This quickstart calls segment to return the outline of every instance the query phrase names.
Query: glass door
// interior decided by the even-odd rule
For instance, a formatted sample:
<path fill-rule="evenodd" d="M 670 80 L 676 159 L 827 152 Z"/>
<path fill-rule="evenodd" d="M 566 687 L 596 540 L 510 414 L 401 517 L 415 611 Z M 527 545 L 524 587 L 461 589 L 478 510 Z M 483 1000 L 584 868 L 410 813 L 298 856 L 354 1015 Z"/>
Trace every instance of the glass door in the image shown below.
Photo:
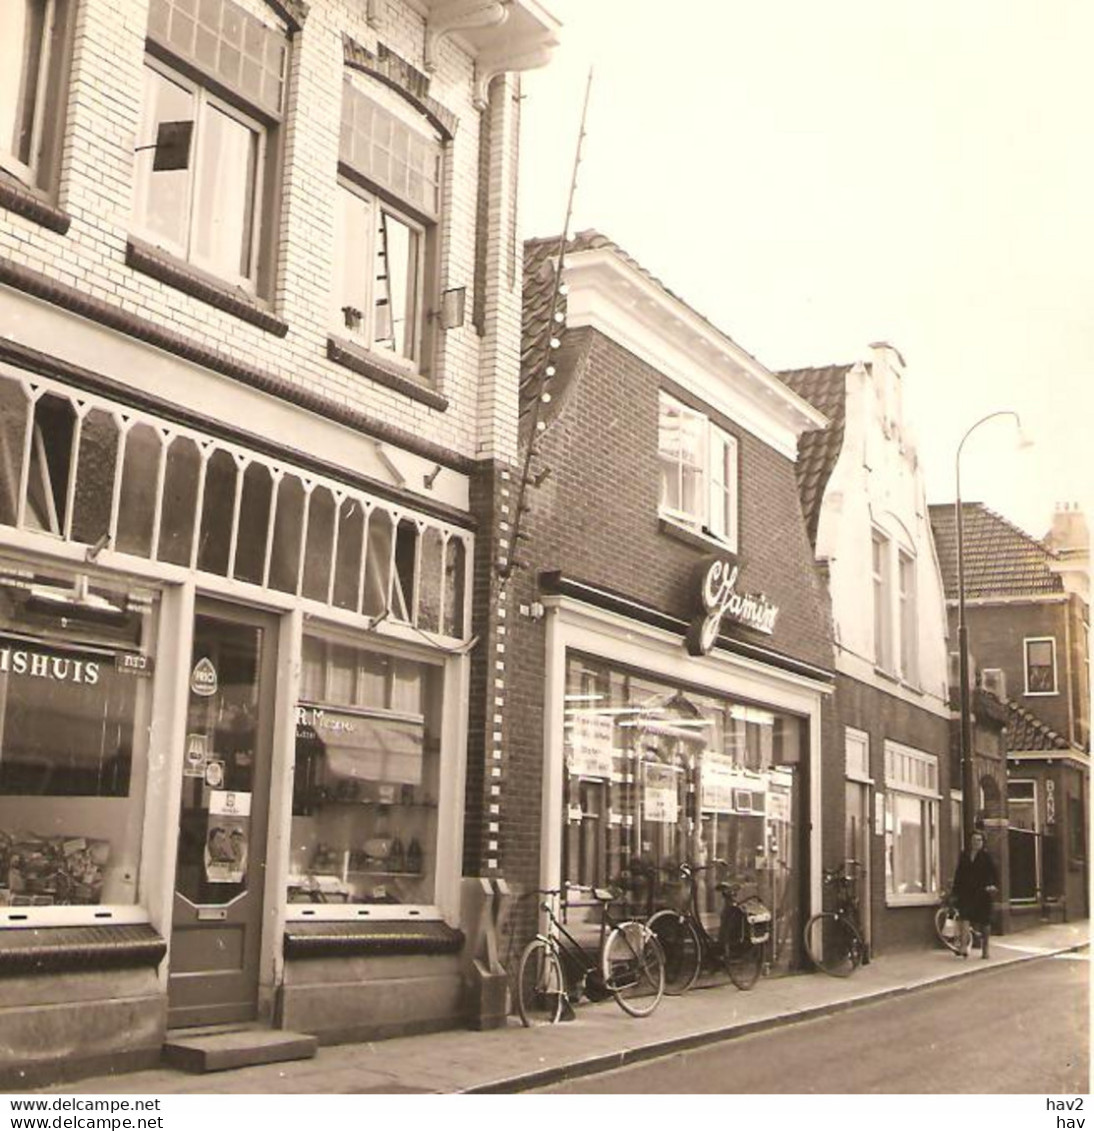
<path fill-rule="evenodd" d="M 195 619 L 182 778 L 169 984 L 169 1027 L 248 1021 L 256 1017 L 271 757 L 276 619 L 229 606 L 199 602 Z"/>

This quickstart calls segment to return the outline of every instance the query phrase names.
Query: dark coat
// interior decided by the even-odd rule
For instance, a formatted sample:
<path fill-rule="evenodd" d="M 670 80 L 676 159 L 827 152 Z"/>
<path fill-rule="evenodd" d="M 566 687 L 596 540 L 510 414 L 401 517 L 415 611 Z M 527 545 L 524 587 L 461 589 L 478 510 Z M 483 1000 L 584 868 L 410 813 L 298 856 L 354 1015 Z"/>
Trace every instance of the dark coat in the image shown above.
<path fill-rule="evenodd" d="M 966 850 L 962 852 L 955 872 L 953 883 L 953 897 L 962 918 L 979 925 L 989 923 L 991 916 L 992 894 L 985 889 L 991 886 L 996 886 L 998 882 L 996 866 L 990 854 L 983 848 L 972 859 Z"/>

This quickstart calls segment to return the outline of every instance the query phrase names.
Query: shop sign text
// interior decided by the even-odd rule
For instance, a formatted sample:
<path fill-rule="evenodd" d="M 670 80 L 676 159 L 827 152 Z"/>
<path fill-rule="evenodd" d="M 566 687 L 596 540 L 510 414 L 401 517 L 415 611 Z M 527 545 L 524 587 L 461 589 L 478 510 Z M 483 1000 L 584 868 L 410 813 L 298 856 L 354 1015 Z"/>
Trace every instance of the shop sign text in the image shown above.
<path fill-rule="evenodd" d="M 34 651 L 28 648 L 2 645 L 0 649 L 0 674 L 26 675 L 32 678 L 46 679 L 64 683 L 82 684 L 93 686 L 98 684 L 100 676 L 100 664 L 96 661 Z"/>
<path fill-rule="evenodd" d="M 686 637 L 687 648 L 691 655 L 704 655 L 710 652 L 719 634 L 723 620 L 729 620 L 771 636 L 780 609 L 761 594 L 745 594 L 736 590 L 741 568 L 737 562 L 725 557 L 717 557 L 702 566 L 699 583 L 699 602 L 701 610 L 692 622 Z"/>
<path fill-rule="evenodd" d="M 208 657 L 203 657 L 195 665 L 192 671 L 190 683 L 191 692 L 196 696 L 207 697 L 215 695 L 218 689 L 218 678 L 216 668 Z"/>

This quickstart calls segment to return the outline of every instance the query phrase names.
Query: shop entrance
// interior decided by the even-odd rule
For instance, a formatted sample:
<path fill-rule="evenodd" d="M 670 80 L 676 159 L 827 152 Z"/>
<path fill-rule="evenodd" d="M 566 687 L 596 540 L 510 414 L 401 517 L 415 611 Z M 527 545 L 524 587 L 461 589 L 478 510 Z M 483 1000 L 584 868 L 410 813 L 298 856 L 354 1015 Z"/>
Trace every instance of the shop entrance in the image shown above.
<path fill-rule="evenodd" d="M 256 1015 L 264 888 L 276 651 L 276 618 L 222 604 L 199 601 L 196 611 L 189 684 L 170 961 L 168 1025 L 173 1028 L 254 1020 Z"/>

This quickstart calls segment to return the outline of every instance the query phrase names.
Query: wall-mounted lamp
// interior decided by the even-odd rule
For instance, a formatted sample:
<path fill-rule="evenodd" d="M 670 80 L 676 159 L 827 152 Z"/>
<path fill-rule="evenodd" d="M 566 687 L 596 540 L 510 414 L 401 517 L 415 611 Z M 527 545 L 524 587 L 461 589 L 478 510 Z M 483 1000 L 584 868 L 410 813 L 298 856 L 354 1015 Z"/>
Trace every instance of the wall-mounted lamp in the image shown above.
<path fill-rule="evenodd" d="M 462 328 L 465 320 L 466 294 L 466 287 L 460 287 L 447 290 L 442 293 L 440 310 L 438 314 L 442 328 L 447 331 Z"/>
<path fill-rule="evenodd" d="M 428 489 L 432 489 L 435 480 L 443 468 L 441 463 L 437 463 L 432 470 L 423 477 L 424 486 Z"/>

